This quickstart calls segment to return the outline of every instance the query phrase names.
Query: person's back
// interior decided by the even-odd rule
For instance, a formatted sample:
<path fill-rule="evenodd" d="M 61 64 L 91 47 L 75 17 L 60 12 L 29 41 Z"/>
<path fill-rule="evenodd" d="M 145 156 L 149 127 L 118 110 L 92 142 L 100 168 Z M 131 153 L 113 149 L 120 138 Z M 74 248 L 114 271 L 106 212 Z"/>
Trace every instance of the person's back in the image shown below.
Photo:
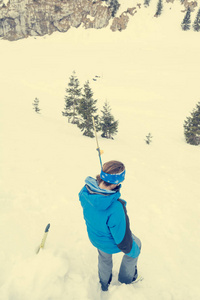
<path fill-rule="evenodd" d="M 133 282 L 137 277 L 137 259 L 140 253 L 141 243 L 139 239 L 132 234 L 129 225 L 129 220 L 126 209 L 126 202 L 120 198 L 120 183 L 125 179 L 125 167 L 121 162 L 115 161 L 111 161 L 104 164 L 100 175 L 95 179 L 91 177 L 87 177 L 85 181 L 85 185 L 79 193 L 79 199 L 83 208 L 83 213 L 87 228 L 89 238 L 91 242 L 98 250 L 99 254 L 98 259 L 99 257 L 99 276 L 102 290 L 107 290 L 112 278 L 112 254 L 117 253 L 121 251 L 125 253 L 122 262 L 119 274 L 119 281 L 127 284 Z"/>

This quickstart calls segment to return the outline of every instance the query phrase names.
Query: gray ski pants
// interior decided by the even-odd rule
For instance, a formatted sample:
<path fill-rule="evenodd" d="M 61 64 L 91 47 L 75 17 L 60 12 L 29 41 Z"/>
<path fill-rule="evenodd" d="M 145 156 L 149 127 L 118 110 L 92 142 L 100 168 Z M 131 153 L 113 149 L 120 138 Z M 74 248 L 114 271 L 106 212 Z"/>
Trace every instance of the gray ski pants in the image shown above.
<path fill-rule="evenodd" d="M 98 249 L 98 270 L 100 282 L 103 289 L 103 290 L 107 290 L 110 283 L 112 279 L 112 266 L 113 268 L 112 254 L 108 254 Z M 137 278 L 137 265 L 138 257 L 134 258 L 130 257 L 125 254 L 122 259 L 122 260 L 119 272 L 118 277 L 119 282 L 127 284 L 129 284 Z M 141 241 L 137 237 L 133 235 L 133 239 L 137 244 L 140 249 L 141 249 Z"/>

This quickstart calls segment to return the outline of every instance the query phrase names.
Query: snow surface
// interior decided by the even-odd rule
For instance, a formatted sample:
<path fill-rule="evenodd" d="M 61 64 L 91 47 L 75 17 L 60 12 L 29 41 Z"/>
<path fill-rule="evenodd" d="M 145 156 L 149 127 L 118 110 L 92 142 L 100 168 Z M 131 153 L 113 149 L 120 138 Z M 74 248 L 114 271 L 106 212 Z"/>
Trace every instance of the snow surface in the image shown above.
<path fill-rule="evenodd" d="M 171 9 L 163 12 L 162 18 L 153 19 L 153 13 L 156 2 L 152 0 L 152 6 L 132 18 L 126 31 L 114 33 L 108 29 L 100 30 L 72 29 L 65 34 L 56 33 L 51 36 L 21 40 L 16 42 L 0 41 L 1 45 L 0 99 L 1 103 L 0 136 L 1 145 L 0 150 L 1 187 L 0 192 L 0 245 L 0 300 L 62 300 L 67 299 L 96 300 L 101 299 L 116 300 L 120 299 L 151 300 L 197 300 L 200 296 L 199 280 L 200 276 L 200 242 L 199 238 L 200 226 L 200 191 L 199 187 L 200 169 L 200 147 L 186 144 L 183 133 L 183 122 L 200 100 L 199 87 L 200 43 L 199 34 L 192 31 L 182 32 L 179 25 L 182 20 L 178 4 Z M 95 176 L 100 170 L 95 140 L 83 136 L 79 129 L 68 123 L 61 113 L 64 106 L 65 90 L 74 69 L 82 85 L 89 79 L 100 110 L 106 98 L 112 108 L 112 113 L 119 122 L 119 132 L 113 141 L 99 138 L 100 147 L 104 150 L 103 162 L 113 159 L 123 160 L 128 171 L 122 189 L 122 198 L 129 202 L 127 207 L 133 233 L 142 240 L 142 248 L 138 268 L 145 280 L 135 285 L 118 284 L 117 276 L 122 254 L 114 255 L 113 279 L 108 292 L 101 294 L 97 272 L 97 250 L 89 243 L 78 197 L 79 190 L 83 187 L 85 176 Z M 47 223 L 51 224 L 45 247 L 37 256 L 35 252 L 42 238 Z M 36 96 L 40 101 L 41 114 L 35 114 L 32 104 Z M 144 140 L 149 131 L 153 136 L 152 144 L 147 145 Z M 96 75 L 102 76 L 97 83 L 91 80 Z"/>

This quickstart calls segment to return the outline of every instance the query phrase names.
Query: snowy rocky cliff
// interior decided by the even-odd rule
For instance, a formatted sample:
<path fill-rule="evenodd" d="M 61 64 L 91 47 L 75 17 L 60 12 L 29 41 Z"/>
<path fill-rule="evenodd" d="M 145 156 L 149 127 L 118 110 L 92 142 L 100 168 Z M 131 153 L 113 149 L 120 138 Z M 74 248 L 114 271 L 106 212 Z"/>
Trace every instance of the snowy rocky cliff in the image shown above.
<path fill-rule="evenodd" d="M 32 0 L 0 0 L 0 38 L 6 39 L 11 41 L 16 40 L 30 36 L 42 36 L 47 34 L 51 34 L 56 31 L 62 32 L 66 32 L 72 27 L 77 27 L 82 26 L 87 29 L 90 28 L 100 29 L 109 26 L 112 31 L 120 31 L 126 29 L 128 23 L 131 16 L 138 12 L 141 8 L 145 7 L 145 1 L 133 1 L 132 7 L 129 7 L 118 15 L 115 14 L 120 6 L 120 1 L 114 0 Z M 182 4 L 182 8 L 186 9 L 190 4 L 191 8 L 197 6 L 197 2 L 185 0 Z M 164 2 L 173 4 L 174 0 L 167 0 Z"/>
<path fill-rule="evenodd" d="M 10 40 L 15 40 L 30 36 L 41 36 L 47 34 L 51 34 L 56 31 L 64 32 L 68 31 L 72 26 L 77 28 L 81 25 L 86 28 L 94 28 L 99 29 L 105 27 L 109 24 L 110 19 L 113 19 L 113 7 L 100 0 L 95 1 L 89 0 L 12 0 L 8 1 L 6 5 L 2 0 L 0 2 L 0 37 Z M 114 31 L 117 25 L 118 27 L 116 20 L 113 20 L 113 24 L 112 27 Z"/>

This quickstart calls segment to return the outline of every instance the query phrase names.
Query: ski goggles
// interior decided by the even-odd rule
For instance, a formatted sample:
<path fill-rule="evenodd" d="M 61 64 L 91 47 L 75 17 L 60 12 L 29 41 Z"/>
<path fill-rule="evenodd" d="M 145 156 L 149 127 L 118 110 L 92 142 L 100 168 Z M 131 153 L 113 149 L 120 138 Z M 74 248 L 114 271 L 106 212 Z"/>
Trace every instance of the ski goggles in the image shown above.
<path fill-rule="evenodd" d="M 125 169 L 123 172 L 115 174 L 109 174 L 102 171 L 104 170 L 101 170 L 100 177 L 103 181 L 113 184 L 118 184 L 122 182 L 123 180 L 124 182 L 125 176 Z"/>

